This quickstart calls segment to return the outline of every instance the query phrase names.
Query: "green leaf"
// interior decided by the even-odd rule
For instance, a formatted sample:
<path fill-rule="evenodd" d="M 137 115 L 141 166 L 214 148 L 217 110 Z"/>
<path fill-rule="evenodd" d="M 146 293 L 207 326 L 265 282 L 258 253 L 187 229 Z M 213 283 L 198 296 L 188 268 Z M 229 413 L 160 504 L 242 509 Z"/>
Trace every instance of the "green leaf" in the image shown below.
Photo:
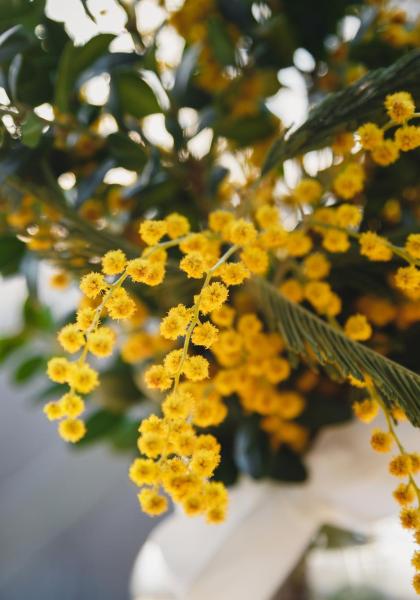
<path fill-rule="evenodd" d="M 60 59 L 55 89 L 55 103 L 61 112 L 70 112 L 72 95 L 78 76 L 101 56 L 106 52 L 111 41 L 116 37 L 111 34 L 101 34 L 92 38 L 83 46 L 74 46 L 71 40 L 67 43 Z"/>
<path fill-rule="evenodd" d="M 16 335 L 0 339 L 0 363 L 4 362 L 11 354 L 17 350 L 22 347 L 26 340 L 26 337 L 22 334 L 18 334 Z"/>
<path fill-rule="evenodd" d="M 0 0 L 0 28 L 4 29 L 17 23 L 28 29 L 32 30 L 42 19 L 44 12 L 46 0 L 33 0 L 30 2 L 27 0 Z"/>
<path fill-rule="evenodd" d="M 40 304 L 35 298 L 29 296 L 24 305 L 23 310 L 23 316 L 26 327 L 38 329 L 46 331 L 53 331 L 55 328 L 55 324 L 51 312 L 49 308 Z"/>
<path fill-rule="evenodd" d="M 150 86 L 142 79 L 138 73 L 131 71 L 121 71 L 114 74 L 112 78 L 114 92 L 119 110 L 123 115 L 125 113 L 137 118 L 142 118 L 148 115 L 161 112 L 162 110 L 154 93 Z"/>
<path fill-rule="evenodd" d="M 372 71 L 355 83 L 340 91 L 329 95 L 322 101 L 312 108 L 305 123 L 289 136 L 276 141 L 269 152 L 262 170 L 263 175 L 286 160 L 323 146 L 327 145 L 336 134 L 345 130 L 353 131 L 361 124 L 368 121 L 380 121 L 385 119 L 385 112 L 383 106 L 386 95 L 399 90 L 404 90 L 412 93 L 419 105 L 420 101 L 420 50 L 416 49 L 408 53 L 389 67 Z"/>
<path fill-rule="evenodd" d="M 147 157 L 145 149 L 122 132 L 117 132 L 108 136 L 107 140 L 110 153 L 115 159 L 119 165 L 127 169 L 134 170 L 140 170 L 147 163 Z"/>
<path fill-rule="evenodd" d="M 45 122 L 36 115 L 35 113 L 31 112 L 26 119 L 22 125 L 22 143 L 26 146 L 33 148 L 37 146 L 40 140 L 42 135 L 42 131 L 45 126 Z"/>
<path fill-rule="evenodd" d="M 223 136 L 233 140 L 240 146 L 246 146 L 270 136 L 275 133 L 276 129 L 275 121 L 269 113 L 263 112 L 262 113 L 237 119 L 227 118 L 218 121 L 214 126 L 215 134 Z"/>
<path fill-rule="evenodd" d="M 207 25 L 208 37 L 211 48 L 217 61 L 223 66 L 235 65 L 235 49 L 228 32 L 225 22 L 219 16 L 213 16 L 208 19 Z"/>
<path fill-rule="evenodd" d="M 261 429 L 259 425 L 259 419 L 254 415 L 243 421 L 238 427 L 234 441 L 234 456 L 235 462 L 240 471 L 245 473 L 256 479 L 262 478 L 268 476 L 269 450 L 269 444 L 267 436 Z"/>
<path fill-rule="evenodd" d="M 11 275 L 17 272 L 21 261 L 25 253 L 25 244 L 19 240 L 14 236 L 10 234 L 5 234 L 0 237 L 0 273 L 4 276 Z"/>
<path fill-rule="evenodd" d="M 388 407 L 397 404 L 403 408 L 413 425 L 420 426 L 420 376 L 397 363 L 381 355 L 367 347 L 346 337 L 340 330 L 334 328 L 313 313 L 297 304 L 291 302 L 281 295 L 272 284 L 262 279 L 256 279 L 255 288 L 262 308 L 270 325 L 281 334 L 290 353 L 296 357 L 301 357 L 312 363 L 314 355 L 318 363 L 324 367 L 330 375 L 342 381 L 351 376 L 363 381 L 365 373 L 369 375 Z"/>
<path fill-rule="evenodd" d="M 297 482 L 301 482 L 307 479 L 307 471 L 299 455 L 294 452 L 288 447 L 283 445 L 279 449 L 270 459 L 269 476 L 278 481 Z"/>
<path fill-rule="evenodd" d="M 135 450 L 138 436 L 139 421 L 125 417 L 113 431 L 110 440 L 114 449 L 122 451 L 129 450 Z"/>
<path fill-rule="evenodd" d="M 77 447 L 82 447 L 98 441 L 100 441 L 115 433 L 116 429 L 120 427 L 124 417 L 121 413 L 117 413 L 102 409 L 89 416 L 86 422 L 87 432 L 77 445 Z"/>
<path fill-rule="evenodd" d="M 44 371 L 46 366 L 46 361 L 44 357 L 40 356 L 34 356 L 27 359 L 19 365 L 14 374 L 14 382 L 18 384 L 23 384 L 28 382 L 32 378 L 36 375 Z"/>

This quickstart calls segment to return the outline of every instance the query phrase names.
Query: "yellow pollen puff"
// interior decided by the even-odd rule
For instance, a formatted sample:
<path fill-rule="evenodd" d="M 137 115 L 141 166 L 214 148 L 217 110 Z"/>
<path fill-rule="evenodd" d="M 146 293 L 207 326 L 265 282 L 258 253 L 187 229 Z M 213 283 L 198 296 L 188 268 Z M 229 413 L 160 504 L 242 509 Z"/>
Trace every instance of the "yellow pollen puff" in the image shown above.
<path fill-rule="evenodd" d="M 410 234 L 407 238 L 405 245 L 405 249 L 410 255 L 412 257 L 416 259 L 420 259 L 420 234 Z"/>
<path fill-rule="evenodd" d="M 393 443 L 393 436 L 389 432 L 385 432 L 376 428 L 372 433 L 370 442 L 372 447 L 376 452 L 385 453 L 389 452 L 391 450 Z"/>
<path fill-rule="evenodd" d="M 139 487 L 143 485 L 151 485 L 157 483 L 159 479 L 159 468 L 157 463 L 152 460 L 147 459 L 138 458 L 134 460 L 129 469 L 129 477 L 132 482 Z"/>
<path fill-rule="evenodd" d="M 420 510 L 417 508 L 402 507 L 400 514 L 400 523 L 404 529 L 418 529 L 420 526 Z"/>
<path fill-rule="evenodd" d="M 325 311 L 328 304 L 331 300 L 332 292 L 329 284 L 325 282 L 317 281 L 311 281 L 305 285 L 304 292 L 305 297 L 312 305 L 318 312 L 322 313 Z"/>
<path fill-rule="evenodd" d="M 156 434 L 160 436 L 166 435 L 167 431 L 166 423 L 160 418 L 153 414 L 141 422 L 138 430 L 142 434 L 148 433 L 152 433 Z"/>
<path fill-rule="evenodd" d="M 224 233 L 227 229 L 230 224 L 234 221 L 234 215 L 230 212 L 222 210 L 217 210 L 209 213 L 209 228 L 213 231 L 217 233 Z"/>
<path fill-rule="evenodd" d="M 414 567 L 416 571 L 420 571 L 420 551 L 415 551 L 417 552 L 414 552 L 411 562 L 412 566 Z"/>
<path fill-rule="evenodd" d="M 397 287 L 406 292 L 416 291 L 420 290 L 420 270 L 412 265 L 408 267 L 400 267 L 397 271 L 395 277 L 395 283 Z"/>
<path fill-rule="evenodd" d="M 129 261 L 127 267 L 127 272 L 133 281 L 151 286 L 156 286 L 163 282 L 165 274 L 165 265 L 160 262 L 154 262 L 148 258 L 139 258 Z"/>
<path fill-rule="evenodd" d="M 96 330 L 89 334 L 87 344 L 88 350 L 94 355 L 98 357 L 106 357 L 111 355 L 115 342 L 116 337 L 115 333 L 111 328 L 107 327 L 100 327 L 96 329 Z"/>
<path fill-rule="evenodd" d="M 348 200 L 353 198 L 357 194 L 363 190 L 365 174 L 362 166 L 357 163 L 353 163 L 344 168 L 344 170 L 334 179 L 333 186 L 334 190 L 338 196 Z"/>
<path fill-rule="evenodd" d="M 76 443 L 83 438 L 86 432 L 86 427 L 83 421 L 79 419 L 73 419 L 67 418 L 59 423 L 58 430 L 60 437 L 64 440 L 71 443 Z"/>
<path fill-rule="evenodd" d="M 220 461 L 220 455 L 212 451 L 202 449 L 194 453 L 191 462 L 191 468 L 192 472 L 200 477 L 206 478 L 211 477 L 215 469 L 218 465 Z"/>
<path fill-rule="evenodd" d="M 373 123 L 366 123 L 357 130 L 361 146 L 366 150 L 373 150 L 377 146 L 382 143 L 384 134 L 383 130 Z"/>
<path fill-rule="evenodd" d="M 257 235 L 257 231 L 252 223 L 243 219 L 238 219 L 232 223 L 229 227 L 228 235 L 230 240 L 233 244 L 241 246 L 245 246 L 252 243 L 256 240 Z"/>
<path fill-rule="evenodd" d="M 184 256 L 180 262 L 180 269 L 186 272 L 189 278 L 195 278 L 199 279 L 202 278 L 206 270 L 206 262 L 203 256 L 200 252 L 190 252 Z"/>
<path fill-rule="evenodd" d="M 184 363 L 183 368 L 183 372 L 187 378 L 191 381 L 201 381 L 209 377 L 209 363 L 203 356 L 195 356 L 187 357 Z"/>
<path fill-rule="evenodd" d="M 85 343 L 85 339 L 83 333 L 79 329 L 78 325 L 74 324 L 68 324 L 62 328 L 58 334 L 58 340 L 63 349 L 70 353 L 74 353 L 78 351 Z"/>
<path fill-rule="evenodd" d="M 53 381 L 57 383 L 64 383 L 68 382 L 72 369 L 72 364 L 65 358 L 58 357 L 54 357 L 48 361 L 47 370 L 48 377 Z"/>
<path fill-rule="evenodd" d="M 254 245 L 247 245 L 243 250 L 240 255 L 240 257 L 244 264 L 251 272 L 251 273 L 263 275 L 267 271 L 269 263 L 269 258 L 267 252 L 258 246 Z"/>
<path fill-rule="evenodd" d="M 399 157 L 399 149 L 397 145 L 392 139 L 387 139 L 373 149 L 371 156 L 374 162 L 379 165 L 384 167 L 389 165 L 397 161 Z"/>
<path fill-rule="evenodd" d="M 139 232 L 143 240 L 148 246 L 152 246 L 158 243 L 163 236 L 167 233 L 167 225 L 166 221 L 160 220 L 147 220 L 142 223 L 140 227 Z"/>
<path fill-rule="evenodd" d="M 179 350 L 174 350 L 167 354 L 164 359 L 164 367 L 166 371 L 167 371 L 169 375 L 174 376 L 179 372 L 183 353 L 183 349 L 177 349 Z"/>
<path fill-rule="evenodd" d="M 168 502 L 165 496 L 162 495 L 153 489 L 144 488 L 138 495 L 138 499 L 142 509 L 145 513 L 151 516 L 157 516 L 167 511 L 168 507 Z"/>
<path fill-rule="evenodd" d="M 392 250 L 389 246 L 388 241 L 384 238 L 371 231 L 368 231 L 361 234 L 359 238 L 360 250 L 361 255 L 366 256 L 369 260 L 374 261 L 386 262 L 391 260 L 393 255 Z"/>
<path fill-rule="evenodd" d="M 84 276 L 81 281 L 80 286 L 81 291 L 89 298 L 92 299 L 96 298 L 99 294 L 107 289 L 108 285 L 102 274 L 93 272 L 91 272 Z"/>
<path fill-rule="evenodd" d="M 317 280 L 327 277 L 330 271 L 331 267 L 330 263 L 323 253 L 315 252 L 306 258 L 303 263 L 303 272 L 306 277 L 310 279 Z"/>
<path fill-rule="evenodd" d="M 144 376 L 146 384 L 150 389 L 158 389 L 162 391 L 166 390 L 170 388 L 172 384 L 172 379 L 165 369 L 163 365 L 153 365 L 149 367 Z"/>
<path fill-rule="evenodd" d="M 322 243 L 323 247 L 329 252 L 334 253 L 339 253 L 346 252 L 350 247 L 350 242 L 347 233 L 339 230 L 329 230 L 324 233 Z"/>
<path fill-rule="evenodd" d="M 124 270 L 126 263 L 126 257 L 124 253 L 120 250 L 115 250 L 107 252 L 103 257 L 102 260 L 102 270 L 105 275 L 115 275 L 120 273 Z"/>
<path fill-rule="evenodd" d="M 362 218 L 362 212 L 360 208 L 356 206 L 346 203 L 339 206 L 336 211 L 336 219 L 337 223 L 340 227 L 349 228 L 353 228 L 357 227 L 360 223 Z"/>
<path fill-rule="evenodd" d="M 394 498 L 400 505 L 405 506 L 412 504 L 416 498 L 416 494 L 414 488 L 411 483 L 407 484 L 402 483 L 394 490 L 393 495 Z"/>
<path fill-rule="evenodd" d="M 295 257 L 300 257 L 306 255 L 312 248 L 312 241 L 310 237 L 304 233 L 300 231 L 294 231 L 287 236 L 286 241 L 286 247 L 288 252 L 290 256 Z"/>
<path fill-rule="evenodd" d="M 240 285 L 244 280 L 250 276 L 250 272 L 242 262 L 233 262 L 222 265 L 218 270 L 217 274 L 222 280 L 226 285 Z"/>
<path fill-rule="evenodd" d="M 245 336 L 259 333 L 262 329 L 263 325 L 261 321 L 255 313 L 248 313 L 240 316 L 237 323 L 237 328 L 238 332 Z"/>
<path fill-rule="evenodd" d="M 83 399 L 79 396 L 71 392 L 67 392 L 60 400 L 60 404 L 63 414 L 64 415 L 71 418 L 75 418 L 79 416 L 83 413 L 85 409 L 85 405 Z"/>
<path fill-rule="evenodd" d="M 270 250 L 277 249 L 285 247 L 287 242 L 288 234 L 280 224 L 274 224 L 269 227 L 262 232 L 259 237 L 259 242 L 262 248 L 266 250 Z"/>
<path fill-rule="evenodd" d="M 414 474 L 418 473 L 420 470 L 420 454 L 416 453 L 410 453 L 411 467 L 411 473 Z"/>
<path fill-rule="evenodd" d="M 186 419 L 191 411 L 194 399 L 192 395 L 186 391 L 179 391 L 179 390 L 168 395 L 165 399 L 162 405 L 162 410 L 165 417 L 173 420 L 180 419 Z"/>
<path fill-rule="evenodd" d="M 181 304 L 170 309 L 167 316 L 162 319 L 160 326 L 160 334 L 166 339 L 174 340 L 178 337 L 184 335 L 192 316 L 191 310 Z"/>
<path fill-rule="evenodd" d="M 312 204 L 317 203 L 320 199 L 322 195 L 323 190 L 321 185 L 319 181 L 315 179 L 306 178 L 301 180 L 293 191 L 292 193 L 293 197 L 298 203 L 305 204 Z"/>
<path fill-rule="evenodd" d="M 70 282 L 70 275 L 64 271 L 60 271 L 55 273 L 50 277 L 49 282 L 50 287 L 57 290 L 61 290 L 65 289 L 69 286 Z"/>
<path fill-rule="evenodd" d="M 123 288 L 117 288 L 113 293 L 106 303 L 106 308 L 110 317 L 115 320 L 127 319 L 133 316 L 136 310 L 136 303 Z"/>
<path fill-rule="evenodd" d="M 182 215 L 178 213 L 170 213 L 165 219 L 166 224 L 167 228 L 167 233 L 170 239 L 175 239 L 185 235 L 189 233 L 190 229 L 190 225 L 188 219 Z"/>
<path fill-rule="evenodd" d="M 62 408 L 60 402 L 53 402 L 55 401 L 47 403 L 44 407 L 43 411 L 47 418 L 51 421 L 60 419 L 64 416 Z"/>
<path fill-rule="evenodd" d="M 162 454 L 165 448 L 166 440 L 161 434 L 157 433 L 149 432 L 145 432 L 147 433 L 142 433 L 138 441 L 138 447 L 140 452 L 146 456 L 151 458 L 155 458 Z"/>
<path fill-rule="evenodd" d="M 411 472 L 411 459 L 409 455 L 401 454 L 396 456 L 390 461 L 389 466 L 389 472 L 393 475 L 397 477 L 404 477 L 408 476 Z"/>
<path fill-rule="evenodd" d="M 185 238 L 179 245 L 180 250 L 184 253 L 187 254 L 191 252 L 199 252 L 203 254 L 208 250 L 209 245 L 209 241 L 204 233 L 192 233 Z"/>
<path fill-rule="evenodd" d="M 348 318 L 344 326 L 344 331 L 347 336 L 351 339 L 357 341 L 365 341 L 371 337 L 372 333 L 372 329 L 369 323 L 364 315 L 360 314 L 356 314 Z"/>
<path fill-rule="evenodd" d="M 73 363 L 69 379 L 69 384 L 74 388 L 76 392 L 87 394 L 93 391 L 99 384 L 98 373 L 87 364 L 85 363 L 80 365 Z"/>
<path fill-rule="evenodd" d="M 207 348 L 211 347 L 216 341 L 218 337 L 218 329 L 213 325 L 209 322 L 204 322 L 206 323 L 198 324 L 194 329 L 192 335 L 192 342 L 196 345 L 203 346 Z"/>
<path fill-rule="evenodd" d="M 302 286 L 298 280 L 291 278 L 282 283 L 279 287 L 279 290 L 289 301 L 299 303 L 303 301 L 304 297 L 304 290 Z"/>
<path fill-rule="evenodd" d="M 203 314 L 207 314 L 215 310 L 220 308 L 228 298 L 228 288 L 224 285 L 218 282 L 214 282 L 205 287 L 202 291 L 199 298 L 199 306 L 200 310 Z"/>
<path fill-rule="evenodd" d="M 416 126 L 411 126 L 407 125 L 397 129 L 395 133 L 395 142 L 397 146 L 401 151 L 405 152 L 413 150 L 420 146 L 420 127 Z"/>
<path fill-rule="evenodd" d="M 365 400 L 353 403 L 352 407 L 355 415 L 359 420 L 367 424 L 371 423 L 377 416 L 379 411 L 379 407 L 378 403 L 374 400 L 367 398 Z"/>
<path fill-rule="evenodd" d="M 415 591 L 419 596 L 420 594 L 420 573 L 416 573 L 414 576 L 412 581 L 413 587 Z"/>
<path fill-rule="evenodd" d="M 219 308 L 213 311 L 210 316 L 212 321 L 218 326 L 223 328 L 227 328 L 231 326 L 234 320 L 235 316 L 235 310 L 231 307 L 227 305 L 224 305 Z"/>
<path fill-rule="evenodd" d="M 76 322 L 80 330 L 85 331 L 90 328 L 94 320 L 96 314 L 94 308 L 85 307 L 87 308 L 81 308 L 77 311 Z"/>
<path fill-rule="evenodd" d="M 407 92 L 402 91 L 387 96 L 385 100 L 385 108 L 390 118 L 396 123 L 403 123 L 413 116 L 415 109 L 413 97 Z"/>
<path fill-rule="evenodd" d="M 279 221 L 279 212 L 277 208 L 273 205 L 264 204 L 257 209 L 255 216 L 256 220 L 258 224 L 261 228 L 268 228 Z"/>

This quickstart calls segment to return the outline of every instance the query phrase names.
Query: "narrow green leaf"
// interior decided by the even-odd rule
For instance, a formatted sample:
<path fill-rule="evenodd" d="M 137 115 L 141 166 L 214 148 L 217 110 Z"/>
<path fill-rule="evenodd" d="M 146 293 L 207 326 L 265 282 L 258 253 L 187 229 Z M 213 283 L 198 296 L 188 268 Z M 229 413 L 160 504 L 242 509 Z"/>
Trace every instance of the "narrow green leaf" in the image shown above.
<path fill-rule="evenodd" d="M 116 430 L 120 427 L 125 415 L 101 409 L 89 416 L 86 422 L 87 432 L 77 445 L 77 447 L 83 447 L 92 443 L 102 440 L 115 433 Z"/>
<path fill-rule="evenodd" d="M 316 315 L 299 305 L 291 302 L 281 295 L 272 284 L 262 279 L 256 279 L 255 288 L 258 294 L 261 307 L 265 313 L 269 322 L 282 336 L 290 352 L 307 360 L 312 360 L 312 354 L 316 355 L 318 362 L 327 369 L 333 369 L 335 375 L 343 381 L 352 376 L 360 380 L 364 378 L 364 373 L 369 375 L 388 406 L 396 404 L 403 408 L 413 425 L 420 426 L 420 376 L 399 364 L 381 355 L 364 345 L 349 339 L 339 330 L 332 327 Z"/>
<path fill-rule="evenodd" d="M 217 61 L 223 66 L 235 65 L 235 49 L 224 21 L 220 17 L 214 16 L 208 19 L 207 26 L 208 36 L 211 48 Z"/>
<path fill-rule="evenodd" d="M 45 126 L 45 122 L 40 119 L 35 113 L 31 112 L 26 119 L 22 125 L 21 131 L 22 133 L 22 143 L 26 146 L 33 148 L 37 146 L 40 140 L 42 135 L 42 131 Z"/>
<path fill-rule="evenodd" d="M 14 374 L 14 382 L 18 384 L 23 384 L 28 382 L 31 378 L 40 373 L 44 371 L 46 366 L 46 361 L 44 357 L 40 356 L 34 356 L 27 359 L 19 365 Z"/>
<path fill-rule="evenodd" d="M 10 234 L 5 234 L 0 237 L 0 273 L 5 276 L 14 274 L 18 269 L 21 261 L 25 253 L 25 244 L 19 240 L 14 236 Z"/>
<path fill-rule="evenodd" d="M 142 79 L 138 73 L 131 71 L 122 71 L 114 74 L 112 79 L 119 110 L 123 115 L 125 113 L 137 118 L 142 118 L 151 114 L 161 112 L 162 110 L 154 93 L 150 86 Z"/>

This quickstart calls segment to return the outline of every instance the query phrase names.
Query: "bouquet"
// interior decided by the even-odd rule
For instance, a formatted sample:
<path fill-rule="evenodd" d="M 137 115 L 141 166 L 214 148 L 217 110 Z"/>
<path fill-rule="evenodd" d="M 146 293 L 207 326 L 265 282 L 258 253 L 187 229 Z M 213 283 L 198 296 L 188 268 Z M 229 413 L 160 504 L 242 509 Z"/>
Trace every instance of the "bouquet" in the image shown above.
<path fill-rule="evenodd" d="M 390 454 L 389 471 L 396 479 L 395 496 L 402 526 L 411 530 L 420 545 L 420 454 L 404 445 L 398 426 L 402 420 L 420 426 L 418 343 L 420 315 L 420 184 L 418 174 L 420 138 L 420 25 L 415 16 L 381 1 L 349 2 L 190 0 L 180 3 L 154 1 L 154 27 L 144 25 L 150 2 L 118 0 L 113 8 L 125 24 L 118 34 L 100 30 L 104 14 L 91 12 L 88 1 L 79 5 L 95 32 L 84 44 L 76 44 L 62 23 L 49 17 L 44 0 L 18 1 L 1 14 L 0 63 L 2 77 L 0 175 L 0 268 L 5 277 L 20 273 L 26 278 L 28 291 L 21 331 L 0 340 L 0 358 L 22 385 L 46 371 L 49 381 L 37 396 L 64 441 L 81 446 L 103 441 L 134 456 L 128 476 L 137 487 L 141 509 L 152 516 L 163 514 L 173 500 L 189 515 L 202 517 L 211 525 L 224 521 L 228 511 L 228 490 L 241 472 L 256 478 L 298 483 L 308 477 L 304 457 L 322 428 L 356 418 L 369 425 L 382 412 L 387 428 L 372 428 L 371 450 Z M 71 286 L 80 286 L 79 300 L 63 323 L 38 299 L 38 266 L 46 261 L 55 267 L 48 285 L 64 294 Z M 284 122 L 275 113 L 291 66 L 305 88 L 311 109 L 301 125 Z M 414 588 L 420 595 L 420 550 L 413 555 Z"/>

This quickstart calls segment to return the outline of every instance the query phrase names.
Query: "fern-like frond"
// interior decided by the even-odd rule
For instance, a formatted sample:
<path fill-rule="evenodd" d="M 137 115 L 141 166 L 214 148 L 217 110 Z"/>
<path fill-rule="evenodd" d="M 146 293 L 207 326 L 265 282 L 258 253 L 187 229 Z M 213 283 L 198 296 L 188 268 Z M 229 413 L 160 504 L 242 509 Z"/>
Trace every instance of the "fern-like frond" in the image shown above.
<path fill-rule="evenodd" d="M 384 119 L 385 115 L 383 104 L 385 96 L 393 92 L 403 90 L 412 93 L 418 103 L 420 99 L 420 50 L 416 49 L 405 55 L 389 67 L 371 71 L 355 83 L 338 92 L 330 94 L 322 101 L 312 108 L 305 123 L 288 137 L 276 141 L 269 152 L 262 170 L 263 175 L 286 160 L 328 144 L 334 135 L 344 130 L 353 131 L 362 123 L 372 120 L 376 122 Z"/>
<path fill-rule="evenodd" d="M 314 359 L 336 378 L 344 380 L 351 376 L 363 381 L 365 373 L 369 375 L 388 407 L 397 404 L 403 408 L 413 425 L 420 426 L 420 376 L 365 346 L 346 337 L 343 333 L 303 307 L 288 300 L 270 283 L 262 279 L 256 279 L 255 284 L 261 307 L 267 318 L 269 324 L 281 334 L 289 351 L 295 358 L 300 357 L 314 364 Z"/>

